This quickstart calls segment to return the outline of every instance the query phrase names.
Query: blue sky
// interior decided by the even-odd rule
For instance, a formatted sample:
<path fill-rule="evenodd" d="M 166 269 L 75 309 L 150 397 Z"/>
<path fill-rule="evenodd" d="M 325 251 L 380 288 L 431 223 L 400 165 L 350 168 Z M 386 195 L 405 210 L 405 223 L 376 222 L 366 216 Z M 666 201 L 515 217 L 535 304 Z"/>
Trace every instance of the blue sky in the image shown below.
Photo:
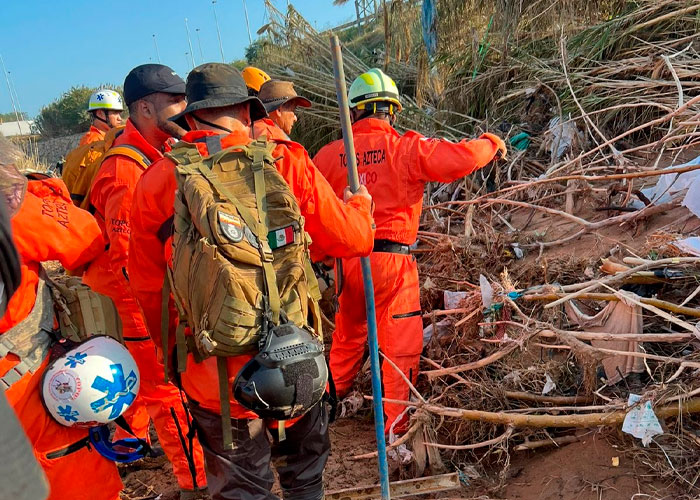
<path fill-rule="evenodd" d="M 204 61 L 221 61 L 211 0 L 120 0 L 109 2 L 99 0 L 0 0 L 0 51 L 15 88 L 22 109 L 35 116 L 40 108 L 58 97 L 73 85 L 97 86 L 102 83 L 120 84 L 130 69 L 139 64 L 158 61 L 152 37 L 155 33 L 162 63 L 170 66 L 184 78 L 191 67 L 191 58 L 184 53 L 189 52 L 184 19 L 188 21 L 196 64 L 202 63 L 196 31 L 198 27 Z M 221 32 L 224 54 L 227 61 L 243 58 L 248 41 L 242 0 L 218 0 L 215 6 Z M 354 18 L 355 12 L 352 0 L 342 7 L 333 6 L 332 0 L 297 0 L 291 2 L 310 23 L 320 29 L 337 25 Z M 266 22 L 264 0 L 246 0 L 252 35 Z M 4 75 L 0 74 L 0 112 L 11 112 L 11 103 Z M 286 10 L 287 0 L 274 0 L 280 10 Z"/>

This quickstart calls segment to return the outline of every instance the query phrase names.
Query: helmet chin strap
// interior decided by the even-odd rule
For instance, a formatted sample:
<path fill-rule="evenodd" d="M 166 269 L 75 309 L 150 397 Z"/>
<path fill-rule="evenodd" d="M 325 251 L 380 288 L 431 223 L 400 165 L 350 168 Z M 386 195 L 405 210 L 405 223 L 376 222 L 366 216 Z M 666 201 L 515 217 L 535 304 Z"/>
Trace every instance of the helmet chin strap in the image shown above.
<path fill-rule="evenodd" d="M 111 129 L 113 127 L 110 122 L 106 119 L 100 117 L 97 113 L 97 111 L 94 111 L 93 114 L 94 119 L 95 119 L 104 123 Z M 107 111 L 103 111 L 105 115 L 106 117 L 107 115 Z"/>
<path fill-rule="evenodd" d="M 195 113 L 191 113 L 191 115 L 194 119 L 194 120 L 210 127 L 218 129 L 224 131 L 228 133 L 232 133 L 233 131 L 232 130 L 201 118 L 196 115 Z"/>

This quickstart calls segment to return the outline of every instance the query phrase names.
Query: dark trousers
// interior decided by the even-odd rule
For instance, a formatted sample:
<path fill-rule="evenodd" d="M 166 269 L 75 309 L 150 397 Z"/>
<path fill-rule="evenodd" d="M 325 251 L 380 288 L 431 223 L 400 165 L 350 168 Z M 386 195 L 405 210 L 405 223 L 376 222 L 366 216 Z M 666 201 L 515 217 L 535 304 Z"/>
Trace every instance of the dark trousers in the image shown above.
<path fill-rule="evenodd" d="M 258 500 L 279 499 L 270 492 L 275 480 L 270 465 L 274 463 L 279 476 L 284 498 L 288 500 L 320 500 L 324 499 L 323 474 L 330 450 L 330 440 L 328 432 L 328 413 L 324 402 L 320 402 L 295 423 L 286 427 L 286 439 L 279 441 L 276 424 L 270 432 L 267 427 L 277 422 L 260 419 L 232 419 L 233 437 L 233 450 L 224 450 L 223 446 L 220 415 L 202 408 L 195 404 L 190 405 L 200 441 L 204 451 L 208 488 L 213 500 Z"/>

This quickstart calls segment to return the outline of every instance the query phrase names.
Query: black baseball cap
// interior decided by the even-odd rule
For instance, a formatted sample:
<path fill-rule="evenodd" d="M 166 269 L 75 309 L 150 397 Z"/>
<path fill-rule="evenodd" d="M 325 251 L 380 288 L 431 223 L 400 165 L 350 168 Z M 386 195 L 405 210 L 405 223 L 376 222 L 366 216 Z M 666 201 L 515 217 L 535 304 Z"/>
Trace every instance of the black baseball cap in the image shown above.
<path fill-rule="evenodd" d="M 185 94 L 185 81 L 173 71 L 170 67 L 159 64 L 143 64 L 132 69 L 126 77 L 124 83 L 123 91 L 124 95 L 124 100 L 127 106 L 136 101 L 148 95 L 158 92 L 173 94 Z"/>

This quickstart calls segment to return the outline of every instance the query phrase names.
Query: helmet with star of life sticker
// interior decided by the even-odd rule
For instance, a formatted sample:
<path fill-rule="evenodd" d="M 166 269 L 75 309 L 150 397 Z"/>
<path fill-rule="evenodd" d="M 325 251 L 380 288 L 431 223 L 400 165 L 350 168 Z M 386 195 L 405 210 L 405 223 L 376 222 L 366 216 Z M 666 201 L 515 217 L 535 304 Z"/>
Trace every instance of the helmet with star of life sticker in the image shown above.
<path fill-rule="evenodd" d="M 91 94 L 89 99 L 87 112 L 97 111 L 101 109 L 103 110 L 124 111 L 122 96 L 117 92 L 110 89 L 99 89 Z"/>
<path fill-rule="evenodd" d="M 135 400 L 140 386 L 140 377 L 138 368 L 133 358 L 127 349 L 117 341 L 107 336 L 94 336 L 76 345 L 50 363 L 43 374 L 41 392 L 42 399 L 46 409 L 56 421 L 65 426 L 87 428 L 111 422 L 121 416 Z"/>

